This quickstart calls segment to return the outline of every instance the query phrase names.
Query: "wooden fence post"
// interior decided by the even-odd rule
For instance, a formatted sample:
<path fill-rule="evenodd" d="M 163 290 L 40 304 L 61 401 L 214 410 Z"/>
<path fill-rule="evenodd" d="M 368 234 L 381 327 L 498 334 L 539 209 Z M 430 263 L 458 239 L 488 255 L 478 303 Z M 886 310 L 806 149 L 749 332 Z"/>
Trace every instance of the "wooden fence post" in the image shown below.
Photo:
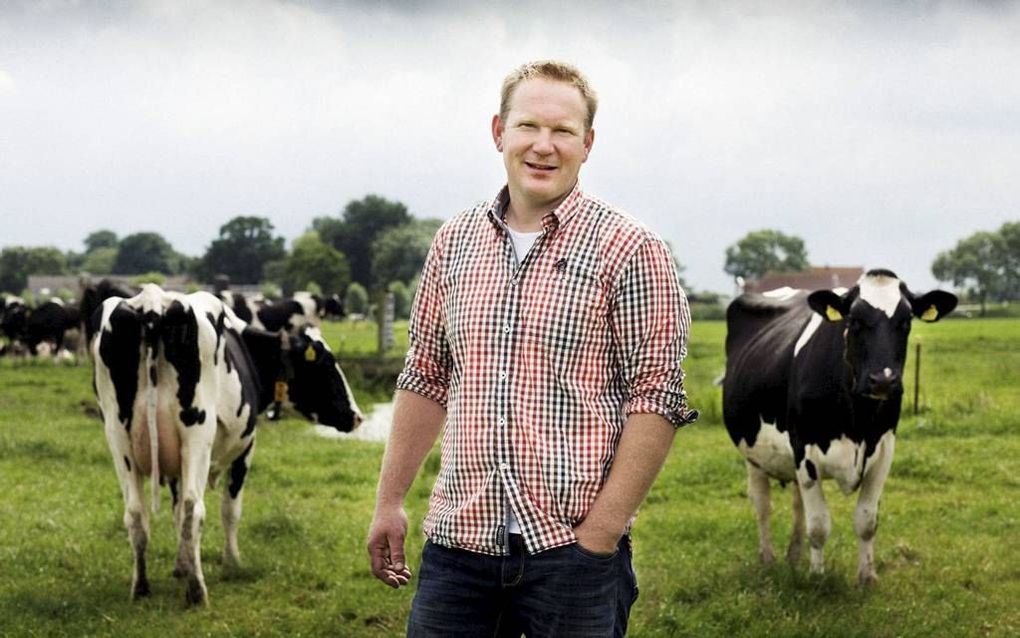
<path fill-rule="evenodd" d="M 919 400 L 920 378 L 921 355 L 922 349 L 921 341 L 918 340 L 915 347 L 915 373 L 914 396 L 914 408 L 913 412 L 916 417 L 919 411 Z"/>

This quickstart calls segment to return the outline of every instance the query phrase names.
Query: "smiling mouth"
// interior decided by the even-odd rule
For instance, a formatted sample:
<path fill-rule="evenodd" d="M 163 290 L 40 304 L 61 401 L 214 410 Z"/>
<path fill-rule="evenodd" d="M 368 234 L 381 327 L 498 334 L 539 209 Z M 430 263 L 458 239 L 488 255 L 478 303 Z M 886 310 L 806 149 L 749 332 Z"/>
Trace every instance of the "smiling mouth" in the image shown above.
<path fill-rule="evenodd" d="M 556 167 L 528 162 L 525 162 L 525 165 L 532 169 L 546 172 L 550 172 L 556 169 Z"/>

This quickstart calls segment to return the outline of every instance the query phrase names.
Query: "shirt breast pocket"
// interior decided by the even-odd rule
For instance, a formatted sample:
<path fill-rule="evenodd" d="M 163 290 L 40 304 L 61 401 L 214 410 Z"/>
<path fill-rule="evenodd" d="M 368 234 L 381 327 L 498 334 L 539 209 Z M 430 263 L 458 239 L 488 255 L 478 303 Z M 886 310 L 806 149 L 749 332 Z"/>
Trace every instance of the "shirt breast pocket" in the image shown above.
<path fill-rule="evenodd" d="M 553 364 L 557 372 L 564 372 L 571 368 L 590 350 L 601 346 L 606 334 L 606 306 L 602 292 L 601 280 L 594 268 L 580 264 L 574 267 L 567 266 L 550 274 L 548 279 L 535 288 L 527 303 L 525 338 Z"/>

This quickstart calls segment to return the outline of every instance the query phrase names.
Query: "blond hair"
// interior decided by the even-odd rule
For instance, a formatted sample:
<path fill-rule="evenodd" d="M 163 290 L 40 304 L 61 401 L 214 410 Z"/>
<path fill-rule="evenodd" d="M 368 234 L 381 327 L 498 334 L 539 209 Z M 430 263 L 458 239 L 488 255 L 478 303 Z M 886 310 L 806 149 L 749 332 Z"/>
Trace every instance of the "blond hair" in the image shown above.
<path fill-rule="evenodd" d="M 523 81 L 528 79 L 541 78 L 569 83 L 579 90 L 587 106 L 586 130 L 591 130 L 597 107 L 597 96 L 584 75 L 574 66 L 563 62 L 548 60 L 541 60 L 524 64 L 513 71 L 504 80 L 502 86 L 500 108 L 500 117 L 503 121 L 507 120 L 512 95 L 517 86 Z"/>

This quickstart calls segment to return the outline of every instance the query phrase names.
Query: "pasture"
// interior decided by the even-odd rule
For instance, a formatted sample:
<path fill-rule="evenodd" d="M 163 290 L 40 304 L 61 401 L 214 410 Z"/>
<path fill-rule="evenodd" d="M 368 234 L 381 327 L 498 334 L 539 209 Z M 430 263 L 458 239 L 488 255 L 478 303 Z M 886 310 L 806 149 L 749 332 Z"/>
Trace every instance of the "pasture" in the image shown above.
<path fill-rule="evenodd" d="M 879 584 L 869 591 L 855 586 L 857 550 L 850 517 L 854 501 L 827 484 L 826 493 L 833 515 L 833 532 L 826 547 L 826 575 L 809 578 L 805 562 L 792 571 L 783 561 L 767 569 L 758 564 L 755 523 L 747 497 L 743 463 L 721 424 L 719 390 L 711 382 L 723 369 L 723 323 L 696 322 L 687 366 L 689 395 L 703 419 L 679 432 L 666 467 L 640 513 L 635 529 L 635 562 L 641 593 L 632 613 L 632 636 L 1012 636 L 1020 633 L 1020 392 L 1020 320 L 947 320 L 930 326 L 915 322 L 911 340 L 924 343 L 920 416 L 912 416 L 913 344 L 909 355 L 905 406 L 892 473 L 885 489 L 876 544 Z M 258 446 L 247 486 L 240 538 L 243 568 L 226 572 L 218 562 L 223 543 L 216 495 L 209 495 L 203 554 L 211 607 L 185 612 L 182 587 L 171 576 L 175 544 L 167 492 L 155 518 L 149 553 L 153 596 L 136 604 L 128 601 L 132 561 L 122 521 L 122 502 L 91 390 L 90 367 L 0 361 L 0 636 L 400 636 L 413 591 L 393 591 L 370 578 L 363 542 L 369 524 L 382 445 L 320 438 L 302 421 L 261 422 Z M 439 459 L 434 451 L 409 497 L 411 567 L 415 568 L 421 545 L 420 524 Z M 372 327 L 332 324 L 324 332 L 342 354 L 371 351 Z M 777 549 L 783 548 L 790 530 L 789 489 L 773 489 L 773 528 Z M 352 380 L 363 408 L 386 393 L 364 391 Z"/>

